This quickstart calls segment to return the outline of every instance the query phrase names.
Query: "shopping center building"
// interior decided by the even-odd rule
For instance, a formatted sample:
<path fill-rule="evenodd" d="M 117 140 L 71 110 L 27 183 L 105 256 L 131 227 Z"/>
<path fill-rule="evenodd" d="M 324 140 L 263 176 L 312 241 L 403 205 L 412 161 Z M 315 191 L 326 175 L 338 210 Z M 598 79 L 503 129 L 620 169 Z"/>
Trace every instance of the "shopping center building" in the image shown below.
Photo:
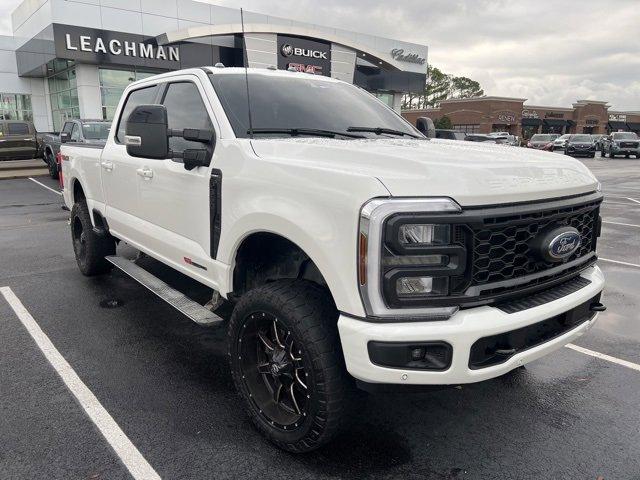
<path fill-rule="evenodd" d="M 403 114 L 413 125 L 418 117 L 428 117 L 435 121 L 445 116 L 449 118 L 454 129 L 472 133 L 488 133 L 498 131 L 505 131 L 526 139 L 537 133 L 576 133 L 605 134 L 615 131 L 634 131 L 640 134 L 640 112 L 611 111 L 607 102 L 591 100 L 578 100 L 570 107 L 560 107 L 529 105 L 524 98 L 515 98 L 491 96 L 485 96 L 468 99 L 453 99 L 442 101 L 438 108 L 419 110 L 403 110 Z"/>
<path fill-rule="evenodd" d="M 246 58 L 249 67 L 293 69 L 341 79 L 363 87 L 398 111 L 403 93 L 423 91 L 425 85 L 428 50 L 426 46 L 245 11 L 243 26 L 240 10 L 189 0 L 25 0 L 12 14 L 13 36 L 0 36 L 0 119 L 32 119 L 38 131 L 57 131 L 66 118 L 98 118 L 111 119 L 121 94 L 128 83 L 150 75 L 177 69 L 222 63 L 226 66 L 244 66 Z"/>

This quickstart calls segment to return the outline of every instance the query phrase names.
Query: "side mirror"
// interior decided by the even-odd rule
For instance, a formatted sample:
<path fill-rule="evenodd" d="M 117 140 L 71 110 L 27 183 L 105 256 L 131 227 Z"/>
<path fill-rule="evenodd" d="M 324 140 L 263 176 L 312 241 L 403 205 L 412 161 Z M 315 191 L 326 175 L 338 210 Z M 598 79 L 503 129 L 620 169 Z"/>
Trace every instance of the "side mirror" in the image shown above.
<path fill-rule="evenodd" d="M 419 117 L 416 122 L 416 128 L 422 133 L 429 138 L 435 138 L 435 126 L 433 122 L 430 118 L 426 117 Z"/>
<path fill-rule="evenodd" d="M 61 143 L 65 143 L 69 141 L 70 137 L 70 133 L 66 132 L 61 132 L 60 135 L 60 141 Z"/>
<path fill-rule="evenodd" d="M 165 159 L 169 157 L 168 126 L 167 110 L 165 106 L 161 105 L 139 105 L 132 111 L 127 120 L 125 134 L 125 143 L 127 152 L 130 156 L 157 159 Z"/>

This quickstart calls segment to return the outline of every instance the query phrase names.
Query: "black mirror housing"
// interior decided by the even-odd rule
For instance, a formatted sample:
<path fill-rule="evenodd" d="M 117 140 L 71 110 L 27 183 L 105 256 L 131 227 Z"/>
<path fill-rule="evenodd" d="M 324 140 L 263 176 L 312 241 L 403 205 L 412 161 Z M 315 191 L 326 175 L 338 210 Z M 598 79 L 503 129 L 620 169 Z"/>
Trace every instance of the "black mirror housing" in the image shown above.
<path fill-rule="evenodd" d="M 428 138 L 435 138 L 436 135 L 434 122 L 430 118 L 426 117 L 419 117 L 416 122 L 416 128 Z"/>
<path fill-rule="evenodd" d="M 70 134 L 67 132 L 61 132 L 60 135 L 60 143 L 64 143 L 68 142 L 70 138 Z"/>
<path fill-rule="evenodd" d="M 127 152 L 130 156 L 155 159 L 165 159 L 169 157 L 169 149 L 168 120 L 166 107 L 162 105 L 139 105 L 132 111 L 127 120 L 125 135 L 125 143 Z"/>

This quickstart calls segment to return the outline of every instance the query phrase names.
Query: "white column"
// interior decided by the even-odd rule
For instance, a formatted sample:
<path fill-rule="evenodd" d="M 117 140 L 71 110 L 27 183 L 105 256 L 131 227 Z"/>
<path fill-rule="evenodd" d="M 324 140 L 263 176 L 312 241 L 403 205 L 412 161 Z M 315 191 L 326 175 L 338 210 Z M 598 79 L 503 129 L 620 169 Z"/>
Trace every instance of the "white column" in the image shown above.
<path fill-rule="evenodd" d="M 248 67 L 255 68 L 266 68 L 272 66 L 277 67 L 278 63 L 277 54 L 277 34 L 246 33 L 245 37 L 247 58 L 248 60 Z"/>
<path fill-rule="evenodd" d="M 395 92 L 393 94 L 393 109 L 399 114 L 401 113 L 401 109 L 402 99 L 403 93 Z"/>
<path fill-rule="evenodd" d="M 76 70 L 77 88 L 79 101 L 80 117 L 87 119 L 102 119 L 101 99 L 98 69 L 97 65 L 81 64 L 76 64 Z"/>
<path fill-rule="evenodd" d="M 356 59 L 356 51 L 338 44 L 332 43 L 331 48 L 331 77 L 351 83 L 353 84 Z"/>

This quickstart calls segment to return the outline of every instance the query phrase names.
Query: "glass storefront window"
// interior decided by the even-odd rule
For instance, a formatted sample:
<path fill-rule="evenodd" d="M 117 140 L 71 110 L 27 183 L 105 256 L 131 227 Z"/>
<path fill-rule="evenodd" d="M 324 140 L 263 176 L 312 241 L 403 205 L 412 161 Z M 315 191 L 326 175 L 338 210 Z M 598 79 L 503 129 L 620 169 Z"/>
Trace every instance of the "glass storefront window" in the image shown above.
<path fill-rule="evenodd" d="M 100 86 L 101 90 L 102 114 L 104 120 L 112 120 L 117 106 L 124 89 L 132 82 L 157 74 L 159 72 L 148 71 L 135 69 L 131 70 L 122 69 L 122 70 L 99 68 L 99 74 Z"/>
<path fill-rule="evenodd" d="M 73 62 L 57 59 L 47 64 L 48 72 L 54 73 L 47 80 L 49 89 L 50 101 L 52 112 L 54 128 L 55 131 L 60 131 L 64 122 L 69 119 L 79 118 L 79 105 L 76 74 L 75 68 L 68 68 L 73 66 Z"/>
<path fill-rule="evenodd" d="M 30 95 L 24 94 L 0 93 L 0 120 L 20 120 L 33 121 L 33 115 Z"/>

